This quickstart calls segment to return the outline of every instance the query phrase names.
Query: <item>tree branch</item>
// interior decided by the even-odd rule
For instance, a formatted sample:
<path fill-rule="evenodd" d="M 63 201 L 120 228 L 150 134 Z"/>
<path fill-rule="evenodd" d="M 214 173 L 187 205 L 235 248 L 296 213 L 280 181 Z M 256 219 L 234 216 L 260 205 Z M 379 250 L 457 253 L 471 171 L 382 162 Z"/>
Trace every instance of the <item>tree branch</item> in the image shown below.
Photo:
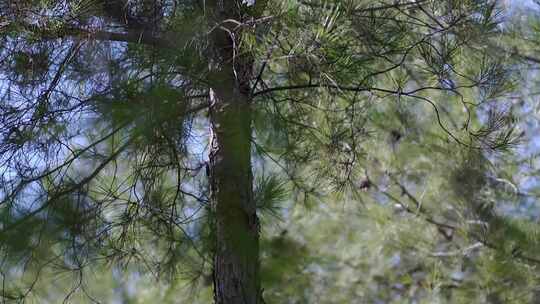
<path fill-rule="evenodd" d="M 32 24 L 20 22 L 4 23 L 0 28 L 21 27 L 31 33 L 38 34 L 40 38 L 47 39 L 60 39 L 68 37 L 76 37 L 80 39 L 90 39 L 122 42 L 151 45 L 162 48 L 175 48 L 187 45 L 188 39 L 185 37 L 191 37 L 191 35 L 187 35 L 175 32 L 166 32 L 158 33 L 152 30 L 143 29 L 139 30 L 130 29 L 124 32 L 117 32 L 95 29 L 86 29 L 68 25 L 60 27 L 44 26 L 40 26 Z"/>

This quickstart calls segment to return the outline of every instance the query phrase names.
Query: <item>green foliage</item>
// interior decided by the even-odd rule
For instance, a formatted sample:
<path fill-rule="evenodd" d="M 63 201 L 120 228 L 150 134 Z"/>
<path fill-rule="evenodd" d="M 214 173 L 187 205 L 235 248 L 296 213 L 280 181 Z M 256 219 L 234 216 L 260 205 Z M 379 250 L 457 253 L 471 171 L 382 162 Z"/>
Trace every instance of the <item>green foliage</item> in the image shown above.
<path fill-rule="evenodd" d="M 266 215 L 273 216 L 279 218 L 281 206 L 284 201 L 286 201 L 289 196 L 289 192 L 286 187 L 288 186 L 285 181 L 279 179 L 279 177 L 275 175 L 270 175 L 264 176 L 264 175 L 256 182 L 256 186 L 254 190 L 254 200 L 258 209 L 263 216 Z"/>
<path fill-rule="evenodd" d="M 251 123 L 253 198 L 261 218 L 261 278 L 267 303 L 530 303 L 538 286 L 537 257 L 540 246 L 535 203 L 538 190 L 536 155 L 522 160 L 520 140 L 536 143 L 537 137 L 522 132 L 537 123 L 534 100 L 515 102 L 517 94 L 527 94 L 526 82 L 537 76 L 533 72 L 522 80 L 516 72 L 538 47 L 538 24 L 525 25 L 528 39 L 521 40 L 505 21 L 507 12 L 498 1 L 267 1 L 238 6 L 238 19 L 221 20 L 209 1 L 76 1 L 21 1 L 18 8 L 0 1 L 2 80 L 0 91 L 0 252 L 5 256 L 0 271 L 5 291 L 0 297 L 14 302 L 24 299 L 55 303 L 60 299 L 78 303 L 98 301 L 132 303 L 211 303 L 212 266 L 216 243 L 210 156 L 216 134 L 210 131 L 217 88 L 250 101 Z M 224 30 L 234 45 L 219 49 L 212 37 Z"/>

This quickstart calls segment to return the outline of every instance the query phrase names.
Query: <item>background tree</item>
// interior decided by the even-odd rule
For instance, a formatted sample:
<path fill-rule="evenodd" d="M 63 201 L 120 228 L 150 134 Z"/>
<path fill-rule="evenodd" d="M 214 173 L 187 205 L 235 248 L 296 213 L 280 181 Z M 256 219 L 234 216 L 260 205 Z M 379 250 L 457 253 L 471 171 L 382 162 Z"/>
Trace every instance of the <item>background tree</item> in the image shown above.
<path fill-rule="evenodd" d="M 428 300 L 439 291 L 452 300 L 482 286 L 462 284 L 464 272 L 472 282 L 492 268 L 487 264 L 531 270 L 537 242 L 518 223 L 497 212 L 494 202 L 509 194 L 503 185 L 511 183 L 496 170 L 500 154 L 519 138 L 507 94 L 514 89 L 512 63 L 500 47 L 503 34 L 501 6 L 491 1 L 184 1 L 2 1 L 2 87 L 0 148 L 2 165 L 1 201 L 4 298 L 17 301 L 29 296 L 40 297 L 37 286 L 59 269 L 72 272 L 76 279 L 66 294 L 67 301 L 77 292 L 93 301 L 84 273 L 106 261 L 128 270 L 135 266 L 157 278 L 200 277 L 201 284 L 213 283 L 215 303 L 261 303 L 263 278 L 266 298 L 292 302 L 341 302 L 343 297 L 360 297 L 368 301 L 388 301 L 412 298 Z M 349 293 L 298 294 L 305 285 L 325 285 L 315 266 L 330 268 L 344 263 L 349 269 L 329 273 L 335 288 Z M 325 254 L 331 258 L 319 262 L 310 252 L 317 249 L 327 254 L 333 250 L 330 238 L 354 241 L 356 255 Z M 391 263 L 366 264 L 368 253 L 392 250 Z M 299 230 L 326 223 L 324 234 L 300 240 Z M 286 231 L 270 226 L 276 214 L 292 224 Z M 327 217 L 302 218 L 308 208 L 327 212 Z M 504 292 L 493 287 L 485 297 L 497 300 Z M 297 203 L 283 212 L 276 208 L 282 200 Z M 531 279 L 520 272 L 511 275 L 516 284 Z M 349 213 L 336 221 L 335 203 Z M 386 292 L 396 279 L 401 282 L 394 295 Z M 372 223 L 384 226 L 370 239 Z M 283 273 L 279 266 L 297 270 L 301 274 Z M 370 274 L 351 283 L 352 274 Z M 364 219 L 359 223 L 353 215 L 361 210 Z M 263 214 L 263 226 L 258 222 L 257 209 Z M 385 276 L 399 266 L 392 277 Z M 457 288 L 456 296 L 446 292 Z"/>

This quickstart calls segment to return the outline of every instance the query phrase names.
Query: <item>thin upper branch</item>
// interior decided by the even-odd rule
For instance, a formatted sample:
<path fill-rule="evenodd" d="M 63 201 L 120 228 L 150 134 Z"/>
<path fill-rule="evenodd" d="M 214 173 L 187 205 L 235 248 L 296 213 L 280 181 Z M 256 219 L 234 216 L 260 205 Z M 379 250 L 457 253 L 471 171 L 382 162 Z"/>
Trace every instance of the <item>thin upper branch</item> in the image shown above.
<path fill-rule="evenodd" d="M 68 25 L 57 28 L 45 26 L 40 26 L 22 22 L 14 22 L 12 23 L 4 23 L 0 28 L 21 27 L 26 31 L 38 35 L 43 39 L 60 39 L 70 37 L 74 37 L 80 39 L 88 39 L 123 42 L 150 45 L 161 48 L 176 48 L 182 46 L 187 46 L 189 41 L 188 37 L 192 37 L 192 35 L 187 35 L 174 32 L 156 32 L 152 30 L 142 29 L 129 29 L 122 32 L 118 32 L 96 29 L 87 29 L 80 27 L 72 26 Z"/>

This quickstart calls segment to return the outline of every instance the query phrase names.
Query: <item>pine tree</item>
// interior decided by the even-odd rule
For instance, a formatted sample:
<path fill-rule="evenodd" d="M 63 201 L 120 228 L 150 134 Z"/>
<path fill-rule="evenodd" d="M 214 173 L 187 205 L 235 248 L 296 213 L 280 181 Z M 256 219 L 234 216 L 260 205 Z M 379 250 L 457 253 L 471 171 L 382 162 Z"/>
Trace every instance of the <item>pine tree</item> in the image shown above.
<path fill-rule="evenodd" d="M 234 0 L 202 1 L 91 1 L 0 1 L 2 44 L 2 97 L 0 105 L 1 219 L 0 238 L 10 266 L 3 267 L 3 277 L 14 276 L 1 296 L 18 301 L 29 295 L 36 282 L 24 282 L 14 269 L 34 269 L 36 276 L 56 267 L 75 272 L 79 280 L 72 290 L 84 290 L 83 275 L 86 268 L 104 258 L 127 268 L 133 261 L 159 276 L 177 270 L 210 278 L 214 288 L 214 303 L 264 303 L 260 259 L 260 213 L 276 214 L 276 203 L 289 198 L 307 205 L 330 194 L 358 202 L 366 192 L 377 190 L 382 197 L 372 205 L 391 204 L 406 214 L 416 215 L 448 240 L 460 231 L 486 246 L 495 247 L 476 227 L 465 227 L 470 220 L 499 223 L 488 200 L 478 191 L 486 185 L 487 152 L 507 150 L 517 139 L 512 114 L 500 99 L 514 89 L 507 57 L 495 48 L 500 36 L 500 7 L 493 1 L 246 1 Z M 462 221 L 438 220 L 437 205 L 424 204 L 408 189 L 422 178 L 409 172 L 410 168 L 441 169 L 416 155 L 434 154 L 433 161 L 454 155 L 462 169 L 454 173 L 443 172 L 437 181 L 463 197 L 460 210 L 445 210 L 449 218 L 468 213 L 474 215 Z M 284 234 L 269 240 L 268 248 L 277 248 L 276 256 L 295 246 Z M 490 228 L 496 236 L 502 224 Z M 422 140 L 427 133 L 429 144 Z"/>

